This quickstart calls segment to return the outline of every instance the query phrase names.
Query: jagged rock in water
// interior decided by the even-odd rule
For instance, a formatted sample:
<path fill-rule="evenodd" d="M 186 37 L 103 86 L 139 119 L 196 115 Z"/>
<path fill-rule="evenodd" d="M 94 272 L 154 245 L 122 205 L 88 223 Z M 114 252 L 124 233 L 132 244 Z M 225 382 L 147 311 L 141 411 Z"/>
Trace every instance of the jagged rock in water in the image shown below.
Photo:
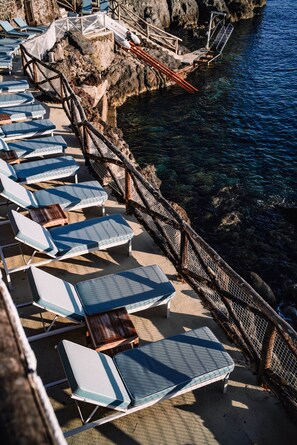
<path fill-rule="evenodd" d="M 238 225 L 241 221 L 240 215 L 239 212 L 235 212 L 235 211 L 224 216 L 221 220 L 220 225 L 219 223 L 219 228 L 225 228 L 227 225 L 227 227 L 234 226 Z"/>
<path fill-rule="evenodd" d="M 148 22 L 158 27 L 165 29 L 169 28 L 174 25 L 186 27 L 195 27 L 209 20 L 211 10 L 212 11 L 224 12 L 231 21 L 235 21 L 252 18 L 258 9 L 266 5 L 266 0 L 167 0 L 123 0 L 122 3 L 126 5 L 138 15 Z"/>
<path fill-rule="evenodd" d="M 250 272 L 248 279 L 248 280 L 251 285 L 255 290 L 271 307 L 275 308 L 277 303 L 276 298 L 273 292 L 270 287 L 258 274 L 254 272 Z"/>

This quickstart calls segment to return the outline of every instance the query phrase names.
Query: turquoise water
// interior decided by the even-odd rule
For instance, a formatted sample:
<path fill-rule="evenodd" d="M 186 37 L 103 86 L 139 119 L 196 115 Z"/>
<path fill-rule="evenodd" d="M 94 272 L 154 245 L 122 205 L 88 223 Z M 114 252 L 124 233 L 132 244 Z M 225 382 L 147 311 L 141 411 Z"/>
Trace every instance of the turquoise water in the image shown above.
<path fill-rule="evenodd" d="M 198 70 L 187 79 L 200 90 L 197 94 L 191 95 L 176 87 L 130 99 L 118 111 L 118 126 L 123 129 L 125 138 L 139 163 L 154 163 L 162 183 L 161 190 L 165 197 L 177 202 L 185 208 L 195 229 L 240 273 L 248 279 L 249 271 L 256 272 L 271 285 L 279 300 L 283 300 L 290 280 L 297 282 L 297 256 L 296 225 L 286 219 L 279 206 L 297 206 L 297 153 L 296 146 L 297 128 L 296 124 L 297 104 L 297 42 L 295 0 L 268 0 L 266 8 L 253 19 L 237 24 L 220 62 L 212 69 Z M 200 42 L 191 41 L 194 49 L 202 46 Z"/>

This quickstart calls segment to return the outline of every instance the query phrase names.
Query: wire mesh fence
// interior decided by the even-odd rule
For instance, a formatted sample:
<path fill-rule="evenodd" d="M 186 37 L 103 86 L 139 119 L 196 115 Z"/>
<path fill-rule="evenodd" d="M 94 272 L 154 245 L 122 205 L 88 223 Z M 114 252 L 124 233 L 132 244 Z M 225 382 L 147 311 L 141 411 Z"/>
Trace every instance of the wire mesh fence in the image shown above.
<path fill-rule="evenodd" d="M 108 184 L 112 186 L 118 195 L 126 204 L 127 212 L 134 213 L 176 268 L 180 277 L 187 281 L 199 295 L 226 331 L 244 350 L 255 365 L 261 383 L 268 384 L 291 409 L 296 414 L 297 410 L 297 334 L 289 324 L 284 320 L 239 276 L 219 256 L 181 217 L 165 199 L 160 192 L 152 186 L 130 162 L 121 151 L 87 120 L 83 109 L 64 76 L 54 69 L 30 54 L 26 47 L 21 47 L 24 71 L 42 90 L 49 90 L 62 102 L 64 109 L 80 141 L 83 154 L 92 174 L 104 185 Z M 35 76 L 36 72 L 42 74 Z"/>

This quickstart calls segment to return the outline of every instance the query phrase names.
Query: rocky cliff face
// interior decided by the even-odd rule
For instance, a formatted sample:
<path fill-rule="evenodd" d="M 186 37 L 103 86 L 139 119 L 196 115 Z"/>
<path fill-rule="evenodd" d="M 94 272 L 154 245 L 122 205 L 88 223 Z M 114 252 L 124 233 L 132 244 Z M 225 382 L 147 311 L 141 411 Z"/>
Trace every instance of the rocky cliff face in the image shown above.
<path fill-rule="evenodd" d="M 165 29 L 175 26 L 189 27 L 191 28 L 199 26 L 199 24 L 209 20 L 211 11 L 217 11 L 226 13 L 227 18 L 234 22 L 239 20 L 252 18 L 255 12 L 266 4 L 266 0 L 139 0 L 123 0 L 122 3 L 125 4 L 137 14 L 148 22 Z"/>

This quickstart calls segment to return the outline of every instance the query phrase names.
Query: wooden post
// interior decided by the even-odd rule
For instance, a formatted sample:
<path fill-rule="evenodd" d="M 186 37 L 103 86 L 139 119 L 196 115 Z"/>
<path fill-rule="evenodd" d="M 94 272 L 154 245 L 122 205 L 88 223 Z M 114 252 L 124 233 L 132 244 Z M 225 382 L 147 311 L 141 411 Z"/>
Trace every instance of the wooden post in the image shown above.
<path fill-rule="evenodd" d="M 131 176 L 128 170 L 129 169 L 125 169 L 125 197 L 126 213 L 127 215 L 132 213 L 130 206 L 130 202 L 129 202 L 132 198 L 132 181 Z"/>
<path fill-rule="evenodd" d="M 277 332 L 275 324 L 269 323 L 267 327 L 263 341 L 263 345 L 262 348 L 258 374 L 258 380 L 261 385 L 263 382 L 263 378 L 265 374 L 266 370 L 270 369 L 271 365 L 273 350 L 275 342 L 275 340 Z"/>
<path fill-rule="evenodd" d="M 187 268 L 188 258 L 188 247 L 189 243 L 186 231 L 181 227 L 181 232 L 180 251 L 180 255 L 178 271 L 178 277 L 181 281 L 182 277 L 182 275 L 183 269 Z"/>
<path fill-rule="evenodd" d="M 35 60 L 33 63 L 33 67 L 34 83 L 37 84 L 38 82 L 38 75 L 37 68 Z"/>

